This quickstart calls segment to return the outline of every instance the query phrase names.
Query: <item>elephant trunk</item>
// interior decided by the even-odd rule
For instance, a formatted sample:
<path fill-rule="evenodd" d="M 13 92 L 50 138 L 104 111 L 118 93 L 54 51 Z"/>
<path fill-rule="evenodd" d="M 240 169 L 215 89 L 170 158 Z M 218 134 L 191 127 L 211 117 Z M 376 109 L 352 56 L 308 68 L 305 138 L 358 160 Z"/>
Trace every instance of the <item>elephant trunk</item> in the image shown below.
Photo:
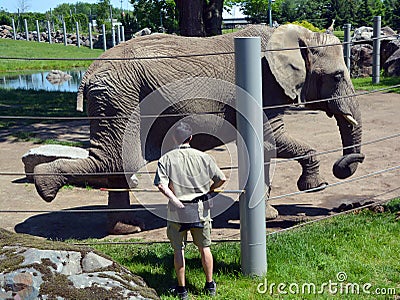
<path fill-rule="evenodd" d="M 61 187 L 66 184 L 75 176 L 82 176 L 78 174 L 82 174 L 98 172 L 99 169 L 95 161 L 91 156 L 90 158 L 72 160 L 70 159 L 59 159 L 52 162 L 37 165 L 34 169 L 34 176 L 35 186 L 38 193 L 47 203 L 53 201 Z"/>
<path fill-rule="evenodd" d="M 365 156 L 361 152 L 361 139 L 362 133 L 361 114 L 356 99 L 350 102 L 352 105 L 340 113 L 335 113 L 335 117 L 338 125 L 341 137 L 343 149 L 343 157 L 342 157 L 336 161 L 333 167 L 333 174 L 340 179 L 344 179 L 353 175 L 357 168 L 358 164 L 363 162 Z"/>

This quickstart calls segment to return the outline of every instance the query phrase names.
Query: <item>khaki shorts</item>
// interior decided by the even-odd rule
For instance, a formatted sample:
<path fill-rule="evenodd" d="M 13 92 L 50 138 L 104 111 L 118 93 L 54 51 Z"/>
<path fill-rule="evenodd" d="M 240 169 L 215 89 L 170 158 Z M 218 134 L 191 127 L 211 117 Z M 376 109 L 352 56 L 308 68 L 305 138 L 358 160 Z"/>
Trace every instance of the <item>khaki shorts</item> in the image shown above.
<path fill-rule="evenodd" d="M 179 232 L 181 226 L 179 223 L 168 221 L 167 224 L 167 236 L 171 243 L 172 248 L 175 250 L 180 250 L 184 249 L 187 241 L 187 231 Z M 194 228 L 190 229 L 194 244 L 198 247 L 210 247 L 211 243 L 211 221 L 204 221 L 204 228 Z"/>

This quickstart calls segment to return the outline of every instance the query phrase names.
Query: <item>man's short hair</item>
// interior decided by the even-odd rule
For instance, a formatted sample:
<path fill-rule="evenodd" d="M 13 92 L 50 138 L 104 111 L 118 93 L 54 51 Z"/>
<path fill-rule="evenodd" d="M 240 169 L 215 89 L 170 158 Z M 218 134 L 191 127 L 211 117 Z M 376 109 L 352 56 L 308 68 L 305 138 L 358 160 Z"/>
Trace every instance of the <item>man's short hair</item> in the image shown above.
<path fill-rule="evenodd" d="M 183 144 L 184 143 L 189 142 L 190 138 L 192 135 L 192 130 L 191 126 L 187 123 L 183 122 L 179 122 L 176 126 L 173 133 L 176 140 L 179 144 Z"/>

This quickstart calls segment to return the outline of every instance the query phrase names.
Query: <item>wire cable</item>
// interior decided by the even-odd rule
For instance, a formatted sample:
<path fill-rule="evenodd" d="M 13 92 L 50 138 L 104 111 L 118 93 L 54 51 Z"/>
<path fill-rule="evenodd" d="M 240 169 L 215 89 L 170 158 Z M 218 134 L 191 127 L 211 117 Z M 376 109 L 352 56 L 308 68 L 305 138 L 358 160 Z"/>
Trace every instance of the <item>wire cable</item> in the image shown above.
<path fill-rule="evenodd" d="M 397 166 L 373 172 L 357 177 L 348 179 L 321 187 L 314 188 L 280 195 L 268 198 L 268 201 L 273 200 L 284 198 L 291 196 L 312 192 L 318 191 L 322 189 L 333 187 L 349 183 L 356 181 L 361 180 L 377 175 L 398 170 L 400 169 L 400 165 Z M 125 212 L 143 210 L 153 210 L 156 208 L 148 208 L 150 209 L 145 208 L 129 209 L 130 208 L 122 209 L 113 209 L 100 209 L 92 211 L 84 210 L 68 210 L 48 211 L 42 210 L 44 211 L 24 210 L 0 210 L 0 213 L 29 213 L 38 212 L 47 213 L 51 212 L 64 213 L 77 213 L 75 212 L 84 213 L 111 212 Z M 236 190 L 235 193 L 239 193 Z"/>
<path fill-rule="evenodd" d="M 44 173 L 38 174 L 27 172 L 28 173 L 18 172 L 0 172 L 0 176 L 54 176 L 58 175 L 71 176 L 106 176 L 110 175 L 119 176 L 123 176 L 135 174 L 141 174 L 139 175 L 148 174 L 155 174 L 155 171 L 138 171 L 136 172 L 103 172 L 81 173 Z M 337 148 L 329 150 L 317 152 L 313 153 L 312 156 L 316 156 L 328 154 L 341 151 L 345 149 L 373 144 L 395 138 L 400 137 L 400 132 L 395 134 L 376 139 L 365 142 L 363 142 L 349 146 Z M 291 158 L 287 158 L 279 160 L 272 162 L 267 162 L 263 164 L 265 165 L 275 164 L 273 163 L 279 164 L 301 159 L 311 156 L 309 154 Z M 219 168 L 222 170 L 231 170 L 238 169 L 238 166 L 225 166 Z"/>
<path fill-rule="evenodd" d="M 267 106 L 262 107 L 263 110 L 279 109 L 280 108 L 301 107 L 305 105 L 318 103 L 338 100 L 348 98 L 356 97 L 375 93 L 389 90 L 397 88 L 400 88 L 400 84 L 399 84 L 388 87 L 381 88 L 370 91 L 366 91 L 342 96 L 335 97 L 309 101 L 298 103 L 292 103 L 279 105 Z M 19 116 L 8 115 L 4 116 L 0 116 L 0 119 L 41 120 L 92 120 L 125 119 L 130 119 L 132 116 L 89 116 L 77 117 L 55 116 L 50 117 L 38 116 Z M 207 111 L 209 112 L 185 113 L 171 113 L 155 115 L 141 115 L 141 118 L 153 118 L 176 117 L 182 117 L 196 115 L 219 114 L 226 113 L 223 111 Z"/>
<path fill-rule="evenodd" d="M 307 190 L 294 192 L 280 195 L 271 197 L 267 201 L 274 200 L 275 200 L 288 197 L 290 196 L 294 196 L 311 192 L 314 192 L 319 191 L 326 188 L 330 188 L 341 185 L 364 179 L 381 174 L 398 170 L 400 169 L 400 165 L 399 165 L 392 167 L 373 172 L 360 176 L 340 181 L 330 184 L 325 185 L 321 187 L 312 188 Z"/>
<path fill-rule="evenodd" d="M 148 60 L 171 59 L 175 59 L 193 57 L 216 56 L 227 55 L 231 55 L 235 53 L 234 51 L 228 51 L 224 52 L 215 52 L 192 54 L 170 55 L 164 55 L 148 57 L 112 57 L 104 58 L 100 57 L 94 58 L 61 58 L 41 57 L 37 58 L 29 57 L 1 56 L 0 55 L 0 60 L 13 60 L 36 61 L 119 61 Z M 266 49 L 261 51 L 262 53 L 269 52 L 292 51 L 292 50 L 309 49 L 329 47 L 336 46 L 342 46 L 348 44 L 360 44 L 370 42 L 375 40 L 386 39 L 390 37 L 399 37 L 398 33 L 393 35 L 384 36 L 373 38 L 367 40 L 357 41 L 352 41 L 346 42 L 312 46 L 306 46 L 285 48 L 271 49 Z"/>
<path fill-rule="evenodd" d="M 295 230 L 295 229 L 307 226 L 312 224 L 317 223 L 340 216 L 349 214 L 358 211 L 369 208 L 374 206 L 384 204 L 392 199 L 385 199 L 383 200 L 379 200 L 372 203 L 367 204 L 348 210 L 325 216 L 312 220 L 300 223 L 290 227 L 277 230 L 272 232 L 266 233 L 267 237 L 276 235 Z M 165 244 L 170 242 L 166 240 L 164 241 L 157 240 L 159 241 L 131 241 L 121 242 L 107 241 L 95 242 L 73 243 L 71 244 L 82 246 L 109 245 L 142 245 L 161 244 Z M 240 239 L 234 239 L 234 237 L 240 236 L 240 232 L 229 236 L 229 238 L 225 239 L 213 239 L 212 242 L 217 244 L 221 243 L 240 242 Z M 375 198 L 395 191 L 400 189 L 400 186 L 389 191 L 387 191 L 377 195 L 371 196 L 362 201 L 366 202 Z M 191 241 L 187 241 L 190 243 Z"/>

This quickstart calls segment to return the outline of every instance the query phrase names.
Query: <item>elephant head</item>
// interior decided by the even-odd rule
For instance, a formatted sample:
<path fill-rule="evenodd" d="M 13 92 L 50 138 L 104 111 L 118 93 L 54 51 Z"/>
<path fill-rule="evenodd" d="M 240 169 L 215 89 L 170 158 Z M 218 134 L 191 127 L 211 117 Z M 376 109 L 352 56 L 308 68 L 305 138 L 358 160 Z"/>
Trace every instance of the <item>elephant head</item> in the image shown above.
<path fill-rule="evenodd" d="M 361 123 L 361 114 L 357 99 L 353 96 L 355 92 L 343 58 L 343 51 L 338 38 L 331 34 L 319 33 L 312 32 L 302 27 L 291 25 L 285 25 L 276 29 L 269 40 L 266 53 L 266 59 L 274 78 L 290 101 L 302 103 L 308 108 L 322 110 L 330 117 L 334 116 L 337 122 L 341 136 L 342 144 L 344 148 L 342 157 L 333 165 L 333 172 L 336 177 L 342 179 L 349 177 L 356 171 L 358 163 L 363 161 L 364 155 L 360 153 L 361 149 L 360 145 L 362 128 Z M 300 190 L 316 186 L 310 185 L 302 186 L 298 182 Z M 332 99 L 327 101 L 317 101 L 322 99 Z M 285 49 L 287 50 L 274 51 L 277 49 Z M 272 104 L 280 104 L 273 101 Z M 306 153 L 296 153 L 301 155 Z"/>

